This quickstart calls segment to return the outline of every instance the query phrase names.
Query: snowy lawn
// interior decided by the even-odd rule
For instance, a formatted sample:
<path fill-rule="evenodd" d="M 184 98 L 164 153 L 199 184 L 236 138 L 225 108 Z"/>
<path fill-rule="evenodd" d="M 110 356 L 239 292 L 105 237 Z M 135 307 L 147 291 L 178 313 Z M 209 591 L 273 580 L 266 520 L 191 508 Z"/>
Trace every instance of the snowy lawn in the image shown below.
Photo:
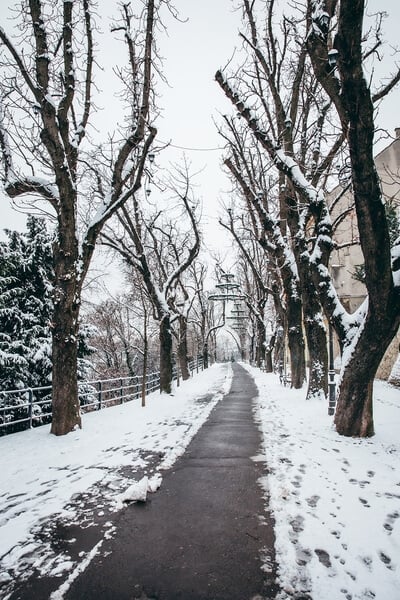
<path fill-rule="evenodd" d="M 263 435 L 266 472 L 260 483 L 269 496 L 275 524 L 279 582 L 283 590 L 276 600 L 310 597 L 315 600 L 398 600 L 400 596 L 400 441 L 400 390 L 381 382 L 375 385 L 375 437 L 367 440 L 349 439 L 336 435 L 325 402 L 304 400 L 305 390 L 295 391 L 281 386 L 276 375 L 265 374 L 244 364 L 254 378 L 260 393 L 254 407 Z M 155 393 L 147 398 L 147 407 L 143 410 L 136 401 L 85 416 L 82 430 L 60 438 L 49 435 L 47 426 L 0 439 L 1 472 L 0 511 L 0 597 L 5 600 L 16 587 L 35 570 L 43 574 L 60 577 L 59 589 L 51 595 L 51 600 L 61 599 L 69 584 L 100 549 L 103 538 L 114 533 L 110 515 L 122 507 L 124 497 L 129 498 L 133 484 L 146 474 L 155 489 L 160 482 L 163 470 L 172 465 L 222 396 L 229 391 L 232 373 L 229 364 L 216 365 L 185 383 L 170 398 Z M 78 555 L 75 546 L 81 547 L 87 545 Z M 63 541 L 63 527 L 68 533 Z"/>
<path fill-rule="evenodd" d="M 304 390 L 291 390 L 280 385 L 276 375 L 264 373 L 244 365 L 254 377 L 259 391 L 257 414 L 263 434 L 265 459 L 269 471 L 261 483 L 270 496 L 270 504 L 276 523 L 276 553 L 278 564 L 279 581 L 284 591 L 279 598 L 291 598 L 308 594 L 315 600 L 400 600 L 400 389 L 376 380 L 374 390 L 374 415 L 376 435 L 370 439 L 351 439 L 340 436 L 334 430 L 332 417 L 327 415 L 327 402 L 304 400 Z"/>
<path fill-rule="evenodd" d="M 74 569 L 76 564 L 71 556 L 74 539 L 67 539 L 63 553 L 52 545 L 52 532 L 60 523 L 88 528 L 101 524 L 103 536 L 111 534 L 112 524 L 107 520 L 112 512 L 122 507 L 124 496 L 134 480 L 146 475 L 159 486 L 162 471 L 171 466 L 206 419 L 214 406 L 230 390 L 232 371 L 230 364 L 215 365 L 184 383 L 169 396 L 155 392 L 146 398 L 146 407 L 142 408 L 138 400 L 83 416 L 83 429 L 61 437 L 51 436 L 46 426 L 0 438 L 1 476 L 0 505 L 0 598 L 7 598 L 15 582 L 27 577 L 35 570 L 43 574 L 59 576 Z M 82 563 L 90 554 L 94 543 L 87 554 L 79 557 Z"/>

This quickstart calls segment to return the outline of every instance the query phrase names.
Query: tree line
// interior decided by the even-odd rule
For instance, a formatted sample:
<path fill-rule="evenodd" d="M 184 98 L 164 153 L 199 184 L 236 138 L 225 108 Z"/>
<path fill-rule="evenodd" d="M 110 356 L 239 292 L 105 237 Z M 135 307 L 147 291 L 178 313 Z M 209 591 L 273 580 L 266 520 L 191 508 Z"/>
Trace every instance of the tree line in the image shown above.
<path fill-rule="evenodd" d="M 287 15 L 274 0 L 241 0 L 242 26 L 240 35 L 245 56 L 240 66 L 217 70 L 216 81 L 234 109 L 220 120 L 219 130 L 226 147 L 222 166 L 232 179 L 232 202 L 221 221 L 239 248 L 242 285 L 250 312 L 255 362 L 273 368 L 273 353 L 288 340 L 293 387 L 302 387 L 306 378 L 305 347 L 310 360 L 307 397 L 327 396 L 327 358 L 326 320 L 333 326 L 343 355 L 335 424 L 340 435 L 373 436 L 372 383 L 383 354 L 399 328 L 400 319 L 399 272 L 399 240 L 392 237 L 373 158 L 374 108 L 400 81 L 400 70 L 384 85 L 372 89 L 365 77 L 366 66 L 383 44 L 378 24 L 374 35 L 364 36 L 365 7 L 363 0 L 309 0 L 295 5 Z M 51 351 L 46 360 L 52 371 L 53 434 L 62 435 L 81 425 L 78 397 L 78 374 L 82 294 L 96 245 L 100 242 L 119 254 L 129 282 L 129 292 L 113 305 L 117 315 L 134 304 L 136 313 L 132 323 L 141 344 L 123 339 L 126 369 L 133 368 L 132 347 L 138 348 L 142 369 L 148 369 L 151 332 L 150 315 L 157 324 L 161 392 L 170 393 L 174 342 L 184 378 L 188 349 L 188 327 L 197 330 L 198 348 L 208 356 L 208 343 L 225 323 L 225 313 L 218 314 L 204 291 L 205 272 L 201 255 L 200 208 L 191 180 L 190 167 L 184 161 L 167 172 L 154 173 L 154 162 L 163 148 L 157 144 L 157 78 L 162 77 L 162 63 L 157 45 L 157 33 L 163 26 L 163 11 L 176 14 L 167 0 L 148 0 L 137 5 L 123 4 L 111 28 L 126 50 L 126 62 L 115 66 L 124 115 L 109 135 L 99 142 L 91 129 L 96 109 L 96 13 L 91 1 L 51 3 L 46 0 L 30 0 L 15 13 L 18 35 L 9 34 L 1 27 L 0 140 L 4 191 L 11 198 L 24 198 L 49 214 L 52 225 L 51 251 L 47 257 L 51 268 L 51 298 L 47 304 Z M 343 187 L 333 198 L 327 193 L 338 179 L 337 165 L 350 165 L 345 189 L 353 195 L 363 256 L 367 300 L 351 315 L 336 294 L 328 261 L 336 242 L 331 210 L 343 192 Z M 274 333 L 267 341 L 266 320 L 273 320 Z M 158 197 L 153 202 L 150 188 L 143 184 L 150 182 Z M 29 355 L 22 350 L 21 367 Z"/>
<path fill-rule="evenodd" d="M 374 162 L 375 105 L 391 91 L 400 79 L 399 69 L 383 86 L 366 77 L 368 62 L 382 46 L 381 15 L 368 36 L 365 31 L 366 8 L 363 1 L 333 0 L 319 1 L 311 0 L 277 21 L 278 3 L 242 0 L 243 26 L 241 34 L 247 57 L 239 70 L 217 70 L 216 81 L 231 103 L 234 113 L 224 117 L 220 132 L 226 143 L 225 166 L 231 177 L 234 191 L 243 208 L 232 207 L 224 226 L 230 230 L 238 244 L 244 230 L 251 233 L 251 239 L 265 250 L 272 294 L 274 286 L 279 290 L 276 313 L 288 336 L 293 387 L 302 387 L 305 378 L 304 351 L 307 345 L 310 364 L 307 397 L 327 396 L 327 347 L 325 317 L 334 329 L 340 346 L 342 361 L 335 419 L 336 429 L 342 435 L 369 436 L 374 434 L 372 395 L 373 380 L 384 353 L 398 330 L 400 321 L 399 270 L 400 237 L 390 239 L 390 224 Z M 350 314 L 336 292 L 330 269 L 330 255 L 337 245 L 331 211 L 346 191 L 352 194 L 364 260 L 363 270 L 367 296 L 357 311 Z M 343 188 L 338 185 L 338 166 L 347 165 L 348 177 Z M 240 248 L 244 259 L 248 249 Z M 333 197 L 327 191 L 334 188 Z"/>

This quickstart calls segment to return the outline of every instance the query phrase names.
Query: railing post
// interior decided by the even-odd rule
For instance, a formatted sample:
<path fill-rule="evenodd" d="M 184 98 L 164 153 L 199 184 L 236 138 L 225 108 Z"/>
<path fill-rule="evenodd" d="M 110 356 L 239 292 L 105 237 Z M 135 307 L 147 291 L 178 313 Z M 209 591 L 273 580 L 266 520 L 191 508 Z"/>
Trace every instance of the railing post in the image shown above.
<path fill-rule="evenodd" d="M 120 402 L 122 405 L 123 401 L 123 378 L 120 378 Z"/>
<path fill-rule="evenodd" d="M 102 380 L 98 381 L 98 410 L 101 410 L 102 408 Z"/>
<path fill-rule="evenodd" d="M 32 428 L 33 412 L 33 391 L 30 387 L 28 390 L 28 399 L 29 405 L 28 410 L 29 424 L 29 428 Z"/>

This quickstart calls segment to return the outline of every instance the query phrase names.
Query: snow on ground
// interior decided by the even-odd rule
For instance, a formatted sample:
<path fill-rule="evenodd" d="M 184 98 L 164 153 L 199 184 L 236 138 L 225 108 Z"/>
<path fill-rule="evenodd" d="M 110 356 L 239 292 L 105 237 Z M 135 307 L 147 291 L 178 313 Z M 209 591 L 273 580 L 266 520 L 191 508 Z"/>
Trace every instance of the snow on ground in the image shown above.
<path fill-rule="evenodd" d="M 83 416 L 83 428 L 60 438 L 49 434 L 49 427 L 45 426 L 0 438 L 1 474 L 0 507 L 0 598 L 7 598 L 15 583 L 27 578 L 34 571 L 59 576 L 76 568 L 71 549 L 76 539 L 66 539 L 63 552 L 51 545 L 53 529 L 77 524 L 85 528 L 87 536 L 95 521 L 103 528 L 103 537 L 112 534 L 112 525 L 108 519 L 110 513 L 121 508 L 124 500 L 132 499 L 132 490 L 135 480 L 149 475 L 149 491 L 154 491 L 161 482 L 160 471 L 169 468 L 183 452 L 190 440 L 204 422 L 215 405 L 230 389 L 232 374 L 231 364 L 220 364 L 212 367 L 174 389 L 172 396 L 165 396 L 155 392 L 146 397 L 146 407 L 142 408 L 138 400 Z M 81 555 L 77 561 L 86 562 L 93 554 L 93 548 L 99 547 L 99 542 L 89 548 L 86 556 Z"/>
<path fill-rule="evenodd" d="M 265 459 L 268 472 L 261 483 L 270 498 L 270 505 L 275 520 L 276 546 L 279 580 L 284 591 L 279 599 L 308 595 L 314 600 L 400 600 L 400 390 L 384 382 L 376 381 L 374 388 L 374 416 L 376 435 L 369 439 L 358 439 L 339 436 L 334 430 L 332 417 L 327 415 L 327 403 L 319 401 L 304 401 L 305 390 L 292 390 L 281 386 L 276 375 L 262 373 L 256 369 L 244 365 L 254 377 L 259 391 L 256 413 L 263 433 Z"/>
<path fill-rule="evenodd" d="M 263 435 L 263 457 L 267 472 L 260 482 L 275 519 L 276 547 L 279 582 L 282 588 L 279 600 L 307 597 L 318 600 L 400 600 L 400 390 L 383 382 L 376 381 L 374 393 L 376 436 L 366 440 L 344 438 L 336 434 L 325 402 L 304 400 L 305 390 L 291 390 L 280 385 L 278 377 L 244 365 L 254 377 L 259 391 L 255 406 L 255 415 Z M 60 588 L 51 595 L 51 600 L 60 600 L 72 581 L 89 563 L 101 547 L 102 540 L 113 533 L 111 514 L 122 507 L 125 500 L 134 498 L 138 488 L 146 482 L 148 493 L 162 485 L 162 471 L 172 465 L 222 396 L 229 391 L 232 372 L 229 364 L 217 365 L 186 382 L 169 398 L 155 393 L 147 397 L 147 407 L 143 410 L 136 401 L 84 416 L 83 430 L 59 438 L 49 435 L 47 426 L 0 438 L 0 453 L 2 465 L 0 501 L 0 597 L 5 600 L 35 570 L 43 574 L 60 577 Z M 78 554 L 74 545 L 85 550 Z"/>

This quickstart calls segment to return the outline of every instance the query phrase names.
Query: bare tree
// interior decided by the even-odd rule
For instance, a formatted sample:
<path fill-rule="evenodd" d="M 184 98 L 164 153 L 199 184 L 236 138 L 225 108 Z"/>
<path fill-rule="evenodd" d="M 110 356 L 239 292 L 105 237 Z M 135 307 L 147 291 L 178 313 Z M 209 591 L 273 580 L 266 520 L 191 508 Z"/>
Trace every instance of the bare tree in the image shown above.
<path fill-rule="evenodd" d="M 251 222 L 247 223 L 244 215 L 238 220 L 235 216 L 232 208 L 228 208 L 228 219 L 226 223 L 220 219 L 220 225 L 230 232 L 238 248 L 238 254 L 241 259 L 239 263 L 242 267 L 242 277 L 238 276 L 240 281 L 244 279 L 241 289 L 246 290 L 246 301 L 251 317 L 255 322 L 255 343 L 254 362 L 259 368 L 263 366 L 267 372 L 273 372 L 272 357 L 273 346 L 267 344 L 266 325 L 266 316 L 265 312 L 267 303 L 272 291 L 269 285 L 270 274 L 269 261 L 266 254 L 259 244 Z"/>
<path fill-rule="evenodd" d="M 54 254 L 54 312 L 52 321 L 53 343 L 52 357 L 53 363 L 53 416 L 51 432 L 57 435 L 66 434 L 81 424 L 77 380 L 77 339 L 82 286 L 88 271 L 97 238 L 105 221 L 140 188 L 147 154 L 157 132 L 150 122 L 153 56 L 153 31 L 158 17 L 155 0 L 146 0 L 135 32 L 128 3 L 122 7 L 122 25 L 128 52 L 128 63 L 125 80 L 128 85 L 134 85 L 137 93 L 131 96 L 131 109 L 127 119 L 129 125 L 120 132 L 119 142 L 114 142 L 108 155 L 107 176 L 97 181 L 101 194 L 96 194 L 97 205 L 87 225 L 81 222 L 82 203 L 92 193 L 86 176 L 93 161 L 86 136 L 93 107 L 93 95 L 95 55 L 93 9 L 89 0 L 56 3 L 45 0 L 29 0 L 20 10 L 18 21 L 20 32 L 15 42 L 0 28 L 0 38 L 3 48 L 1 88 L 0 142 L 3 153 L 3 179 L 5 191 L 11 199 L 22 196 L 42 200 L 55 217 Z"/>
<path fill-rule="evenodd" d="M 197 337 L 198 341 L 196 345 L 197 350 L 202 356 L 204 369 L 209 367 L 210 356 L 215 355 L 215 333 L 218 329 L 222 328 L 225 322 L 220 320 L 220 315 L 216 315 L 215 307 L 213 302 L 209 300 L 207 292 L 205 290 L 205 283 L 207 272 L 207 265 L 199 259 L 191 265 L 190 274 L 193 287 L 192 292 L 193 298 L 193 302 L 188 322 L 198 332 Z"/>
<path fill-rule="evenodd" d="M 274 26 L 275 0 L 263 3 L 266 15 L 266 36 L 257 25 L 257 3 L 243 0 L 244 21 L 247 28 L 242 37 L 249 51 L 249 64 L 245 64 L 239 77 L 240 82 L 238 95 L 256 108 L 252 113 L 262 124 L 263 130 L 267 132 L 275 149 L 281 148 L 289 156 L 295 159 L 302 172 L 310 172 L 315 186 L 320 180 L 324 182 L 333 157 L 343 141 L 342 136 L 332 135 L 333 140 L 330 146 L 321 142 L 323 135 L 328 142 L 325 124 L 329 107 L 319 91 L 318 85 L 306 60 L 307 54 L 304 42 L 306 33 L 305 18 L 283 17 L 280 30 Z M 288 178 L 281 172 L 278 192 L 280 228 L 294 258 L 296 271 L 299 282 L 299 293 L 302 303 L 304 329 L 306 334 L 310 365 L 307 397 L 327 396 L 327 344 L 321 304 L 306 262 L 303 257 L 308 247 L 308 238 L 312 223 L 308 218 L 306 235 L 298 235 L 304 224 L 299 218 L 307 198 L 299 197 Z M 259 185 L 259 193 L 266 195 L 267 191 Z M 268 211 L 268 219 L 274 223 L 272 212 Z M 276 164 L 272 161 L 270 169 L 276 168 Z"/>
<path fill-rule="evenodd" d="M 303 386 L 305 378 L 305 348 L 302 327 L 302 305 L 299 278 L 294 256 L 290 246 L 287 241 L 286 221 L 281 218 L 282 210 L 274 192 L 276 185 L 275 181 L 270 182 L 265 176 L 269 166 L 249 141 L 234 125 L 232 120 L 225 119 L 230 135 L 222 134 L 228 143 L 228 150 L 232 155 L 223 162 L 230 172 L 245 203 L 246 208 L 251 218 L 254 233 L 257 237 L 258 242 L 271 259 L 271 263 L 278 265 L 279 270 L 272 285 L 273 294 L 279 318 L 279 324 L 288 340 L 291 368 L 291 385 L 297 389 Z M 279 308 L 281 294 L 278 290 L 282 287 L 284 291 L 285 301 L 285 312 Z"/>
<path fill-rule="evenodd" d="M 290 202 L 288 206 L 296 217 L 296 240 L 302 249 L 301 259 L 312 275 L 314 287 L 334 325 L 344 350 L 336 423 L 338 432 L 345 435 L 369 436 L 373 434 L 372 401 L 372 385 L 376 370 L 388 344 L 398 329 L 400 318 L 398 276 L 399 263 L 398 246 L 393 249 L 391 266 L 388 228 L 379 183 L 373 163 L 373 141 L 374 129 L 372 97 L 363 74 L 362 32 L 364 5 L 363 1 L 317 2 L 309 0 L 307 17 L 309 25 L 307 37 L 303 40 L 312 58 L 313 68 L 320 83 L 339 116 L 340 128 L 337 139 L 324 159 L 321 155 L 310 172 L 304 170 L 303 164 L 292 153 L 289 145 L 279 146 L 237 90 L 233 89 L 221 72 L 217 72 L 217 81 L 246 121 L 255 138 L 290 184 L 290 198 L 297 200 L 297 210 Z M 368 298 L 356 313 L 349 315 L 339 301 L 328 271 L 329 256 L 333 245 L 331 220 L 322 187 L 316 187 L 322 173 L 326 173 L 343 139 L 347 140 L 352 168 L 352 180 L 362 249 L 364 253 Z M 330 61 L 330 25 L 336 23 L 330 18 L 338 5 L 335 46 L 339 52 L 338 73 L 334 73 Z M 373 96 L 379 98 L 390 90 L 400 77 L 398 72 L 389 85 Z M 307 229 L 312 223 L 314 234 L 310 239 Z"/>
<path fill-rule="evenodd" d="M 310 0 L 310 34 L 308 40 L 308 49 L 316 75 L 319 81 L 334 104 L 348 142 L 351 168 L 351 178 L 361 246 L 365 262 L 365 282 L 368 294 L 367 299 L 357 312 L 349 317 L 334 291 L 327 268 L 327 249 L 332 243 L 320 229 L 318 246 L 323 260 L 315 275 L 320 284 L 326 309 L 330 316 L 343 347 L 343 363 L 335 422 L 338 433 L 350 436 L 370 436 L 374 434 L 372 396 L 374 376 L 386 349 L 396 333 L 400 323 L 400 239 L 391 250 L 388 222 L 379 181 L 374 163 L 374 102 L 386 96 L 400 80 L 400 68 L 388 82 L 373 94 L 365 78 L 363 67 L 364 59 L 381 43 L 379 39 L 371 48 L 365 48 L 363 29 L 365 6 L 362 0 L 322 3 L 319 7 Z M 337 59 L 336 69 L 322 69 L 332 51 Z"/>
<path fill-rule="evenodd" d="M 139 199 L 136 195 L 130 205 L 124 205 L 117 214 L 120 230 L 103 232 L 103 240 L 106 245 L 114 249 L 138 274 L 154 309 L 154 317 L 159 323 L 160 368 L 160 392 L 170 394 L 172 379 L 172 353 L 173 341 L 171 325 L 177 310 L 176 306 L 178 294 L 181 289 L 181 277 L 197 257 L 200 247 L 200 236 L 198 228 L 198 218 L 195 211 L 196 203 L 191 188 L 188 167 L 185 162 L 183 168 L 177 166 L 167 188 L 170 194 L 167 208 L 155 207 L 152 202 L 145 208 L 145 198 Z"/>

